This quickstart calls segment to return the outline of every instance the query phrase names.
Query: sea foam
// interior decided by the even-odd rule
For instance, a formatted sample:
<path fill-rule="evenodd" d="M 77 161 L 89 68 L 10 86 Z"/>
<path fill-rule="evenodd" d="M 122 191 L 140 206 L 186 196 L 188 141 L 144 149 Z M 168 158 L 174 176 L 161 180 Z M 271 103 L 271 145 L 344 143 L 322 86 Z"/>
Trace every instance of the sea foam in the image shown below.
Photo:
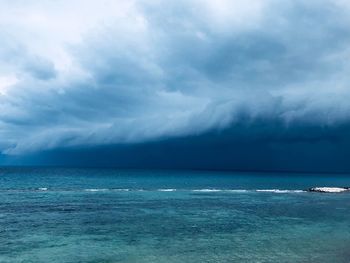
<path fill-rule="evenodd" d="M 256 192 L 261 192 L 276 193 L 302 193 L 306 191 L 302 190 L 295 190 L 279 189 L 257 189 Z"/>
<path fill-rule="evenodd" d="M 309 191 L 314 192 L 333 193 L 339 193 L 343 192 L 350 191 L 350 188 L 346 187 L 313 187 L 315 188 L 310 188 Z"/>

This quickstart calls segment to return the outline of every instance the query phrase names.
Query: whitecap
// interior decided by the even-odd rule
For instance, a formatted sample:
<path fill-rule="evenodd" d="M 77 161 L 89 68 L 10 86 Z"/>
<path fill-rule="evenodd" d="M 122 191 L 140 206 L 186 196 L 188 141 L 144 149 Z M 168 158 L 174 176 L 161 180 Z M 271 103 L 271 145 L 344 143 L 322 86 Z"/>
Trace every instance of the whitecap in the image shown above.
<path fill-rule="evenodd" d="M 103 189 L 105 188 L 100 189 L 96 189 L 92 188 L 93 189 L 84 189 L 84 191 L 93 192 L 106 191 L 109 189 Z"/>
<path fill-rule="evenodd" d="M 245 193 L 249 191 L 245 189 L 230 189 L 228 190 L 224 190 L 228 192 L 239 193 Z"/>
<path fill-rule="evenodd" d="M 338 193 L 348 191 L 350 191 L 350 189 L 349 188 L 341 187 L 313 187 L 315 188 L 311 188 L 310 191 L 315 192 L 333 193 Z"/>
<path fill-rule="evenodd" d="M 279 189 L 257 189 L 256 192 L 261 192 L 276 193 L 301 193 L 306 191 L 300 190 L 287 190 L 281 189 L 283 190 Z"/>

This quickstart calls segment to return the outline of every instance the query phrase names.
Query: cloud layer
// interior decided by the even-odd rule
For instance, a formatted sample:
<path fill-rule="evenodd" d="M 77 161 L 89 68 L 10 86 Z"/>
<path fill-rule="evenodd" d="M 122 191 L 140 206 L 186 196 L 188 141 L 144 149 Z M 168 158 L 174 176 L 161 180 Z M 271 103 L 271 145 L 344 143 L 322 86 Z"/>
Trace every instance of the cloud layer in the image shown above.
<path fill-rule="evenodd" d="M 0 148 L 3 154 L 15 155 L 58 148 L 146 142 L 162 139 L 191 136 L 242 125 L 251 126 L 255 134 L 264 134 L 255 123 L 279 123 L 278 131 L 293 131 L 299 126 L 326 128 L 336 128 L 349 123 L 350 117 L 350 26 L 350 5 L 345 1 L 300 1 L 254 0 L 249 2 L 240 0 L 146 1 L 82 1 L 36 1 L 4 0 L 0 4 Z M 316 131 L 314 138 L 320 138 Z"/>

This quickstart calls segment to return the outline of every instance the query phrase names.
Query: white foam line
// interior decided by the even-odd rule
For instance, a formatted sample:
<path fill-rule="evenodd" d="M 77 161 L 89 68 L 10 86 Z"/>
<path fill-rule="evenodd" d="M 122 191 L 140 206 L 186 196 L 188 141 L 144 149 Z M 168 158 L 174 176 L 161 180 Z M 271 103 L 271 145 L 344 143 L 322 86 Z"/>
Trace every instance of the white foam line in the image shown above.
<path fill-rule="evenodd" d="M 97 189 L 91 188 L 93 189 L 84 189 L 84 191 L 93 192 L 108 191 L 108 189 Z"/>
<path fill-rule="evenodd" d="M 231 190 L 225 190 L 223 191 L 238 193 L 245 193 L 249 191 L 245 189 L 233 189 Z"/>
<path fill-rule="evenodd" d="M 114 188 L 98 188 L 76 189 L 49 189 L 45 187 L 41 187 L 34 190 L 37 191 L 73 191 L 100 192 L 104 192 L 108 191 L 115 192 L 141 192 L 143 191 L 148 192 L 152 192 L 156 191 L 161 192 L 174 192 L 176 191 L 206 193 L 214 193 L 218 192 L 229 193 L 249 193 L 253 192 L 262 193 L 301 193 L 308 192 L 305 190 L 299 190 L 277 189 L 219 189 L 215 188 L 193 189 L 179 189 L 171 188 L 149 189 L 142 189 Z M 327 192 L 341 192 L 346 190 L 342 188 L 336 188 L 318 187 L 313 189 L 315 190 Z M 29 189 L 7 189 L 4 191 L 34 191 Z M 5 190 L 0 190 L 1 192 Z"/>
<path fill-rule="evenodd" d="M 302 190 L 289 190 L 273 189 L 258 189 L 254 191 L 259 192 L 277 193 L 301 193 L 306 191 Z"/>
<path fill-rule="evenodd" d="M 338 193 L 343 192 L 350 191 L 348 188 L 334 187 L 315 187 L 310 189 L 312 190 L 310 191 L 316 192 L 333 193 Z"/>

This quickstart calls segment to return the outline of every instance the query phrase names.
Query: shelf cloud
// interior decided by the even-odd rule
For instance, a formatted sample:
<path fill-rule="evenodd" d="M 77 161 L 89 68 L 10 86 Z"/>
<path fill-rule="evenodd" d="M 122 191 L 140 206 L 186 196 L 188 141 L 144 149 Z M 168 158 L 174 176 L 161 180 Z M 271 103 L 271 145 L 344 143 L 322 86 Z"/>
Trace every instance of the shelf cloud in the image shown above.
<path fill-rule="evenodd" d="M 0 149 L 3 155 L 22 155 L 63 148 L 100 147 L 106 145 L 148 143 L 172 139 L 200 136 L 218 131 L 235 131 L 225 133 L 226 139 L 242 138 L 253 145 L 261 139 L 279 143 L 317 141 L 347 140 L 350 117 L 350 4 L 346 1 L 300 1 L 254 0 L 249 2 L 240 0 L 146 1 L 79 0 L 71 1 L 35 1 L 5 0 L 0 2 Z"/>

